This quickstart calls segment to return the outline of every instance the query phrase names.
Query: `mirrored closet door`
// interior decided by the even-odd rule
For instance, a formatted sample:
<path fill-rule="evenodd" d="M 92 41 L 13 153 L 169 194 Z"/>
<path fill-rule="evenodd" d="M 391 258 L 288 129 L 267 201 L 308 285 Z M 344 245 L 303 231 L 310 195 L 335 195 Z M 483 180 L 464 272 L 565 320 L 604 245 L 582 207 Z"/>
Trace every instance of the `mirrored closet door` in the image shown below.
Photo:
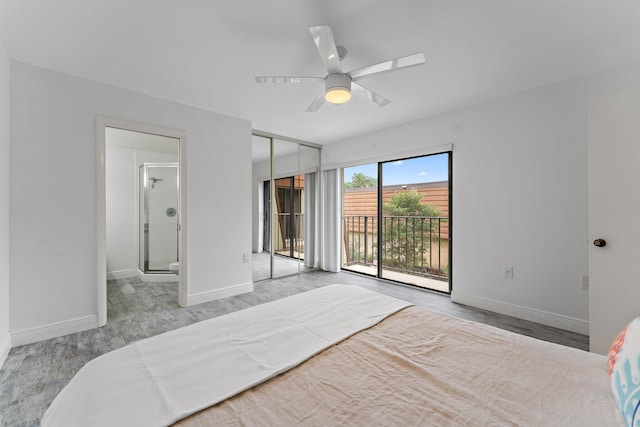
<path fill-rule="evenodd" d="M 317 265 L 317 211 L 319 207 L 319 182 L 320 148 L 299 142 L 264 136 L 254 135 L 253 140 L 253 254 L 252 265 L 254 281 L 297 274 L 315 269 Z"/>

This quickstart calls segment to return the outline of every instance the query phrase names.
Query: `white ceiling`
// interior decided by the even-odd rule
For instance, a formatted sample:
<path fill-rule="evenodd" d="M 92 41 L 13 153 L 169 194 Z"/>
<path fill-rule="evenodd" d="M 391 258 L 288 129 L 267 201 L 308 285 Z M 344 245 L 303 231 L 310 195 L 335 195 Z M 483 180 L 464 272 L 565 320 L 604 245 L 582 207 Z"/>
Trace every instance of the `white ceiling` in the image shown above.
<path fill-rule="evenodd" d="M 252 121 L 255 129 L 318 143 L 331 142 L 604 69 L 640 60 L 640 2 L 636 0 L 276 0 L 232 1 L 210 0 L 0 0 L 0 38 L 10 58 L 161 98 Z M 322 76 L 326 74 L 307 27 L 322 24 L 331 25 L 337 43 L 350 51 L 343 62 L 345 71 L 417 52 L 425 52 L 427 65 L 365 79 L 361 83 L 391 100 L 390 104 L 381 108 L 356 98 L 344 106 L 325 105 L 318 113 L 305 113 L 306 108 L 323 87 L 322 83 L 305 85 L 258 85 L 253 78 L 257 75 Z"/>

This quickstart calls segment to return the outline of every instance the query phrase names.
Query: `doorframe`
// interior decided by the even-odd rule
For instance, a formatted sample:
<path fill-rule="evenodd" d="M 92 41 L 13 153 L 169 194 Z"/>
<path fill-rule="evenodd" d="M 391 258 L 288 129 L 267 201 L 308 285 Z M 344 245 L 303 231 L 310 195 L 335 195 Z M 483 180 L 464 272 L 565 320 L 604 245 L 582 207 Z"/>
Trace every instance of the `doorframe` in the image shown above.
<path fill-rule="evenodd" d="M 99 328 L 107 324 L 107 286 L 106 243 L 106 169 L 105 165 L 106 129 L 108 127 L 175 138 L 179 140 L 179 229 L 179 242 L 178 246 L 180 267 L 178 278 L 178 305 L 185 308 L 188 304 L 188 259 L 187 252 L 188 248 L 187 205 L 187 136 L 186 132 L 117 119 L 103 116 L 96 116 L 96 218 L 97 242 L 96 255 L 97 277 L 97 304 L 98 324 Z"/>

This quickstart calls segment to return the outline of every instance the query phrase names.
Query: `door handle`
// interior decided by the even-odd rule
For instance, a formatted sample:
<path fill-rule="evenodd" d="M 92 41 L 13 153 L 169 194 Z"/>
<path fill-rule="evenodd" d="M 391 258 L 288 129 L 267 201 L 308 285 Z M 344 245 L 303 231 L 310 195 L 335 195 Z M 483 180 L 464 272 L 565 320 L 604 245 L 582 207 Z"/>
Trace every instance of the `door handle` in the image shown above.
<path fill-rule="evenodd" d="M 607 243 L 604 239 L 599 239 L 601 238 L 594 240 L 593 244 L 597 247 L 605 247 Z"/>

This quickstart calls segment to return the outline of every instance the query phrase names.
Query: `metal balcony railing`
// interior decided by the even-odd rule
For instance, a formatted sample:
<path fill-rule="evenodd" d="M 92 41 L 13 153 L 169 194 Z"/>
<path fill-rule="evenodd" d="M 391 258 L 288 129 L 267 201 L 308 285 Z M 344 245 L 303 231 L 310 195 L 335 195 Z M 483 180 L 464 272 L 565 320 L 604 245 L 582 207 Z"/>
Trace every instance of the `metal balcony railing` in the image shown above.
<path fill-rule="evenodd" d="M 447 280 L 449 272 L 448 260 L 449 256 L 449 243 L 448 239 L 449 221 L 448 217 L 392 216 L 382 216 L 382 235 L 380 247 L 381 254 L 380 259 L 383 269 L 424 277 Z M 344 215 L 343 221 L 345 256 L 345 262 L 347 266 L 356 264 L 377 267 L 378 263 L 378 221 L 377 216 L 358 215 Z"/>

